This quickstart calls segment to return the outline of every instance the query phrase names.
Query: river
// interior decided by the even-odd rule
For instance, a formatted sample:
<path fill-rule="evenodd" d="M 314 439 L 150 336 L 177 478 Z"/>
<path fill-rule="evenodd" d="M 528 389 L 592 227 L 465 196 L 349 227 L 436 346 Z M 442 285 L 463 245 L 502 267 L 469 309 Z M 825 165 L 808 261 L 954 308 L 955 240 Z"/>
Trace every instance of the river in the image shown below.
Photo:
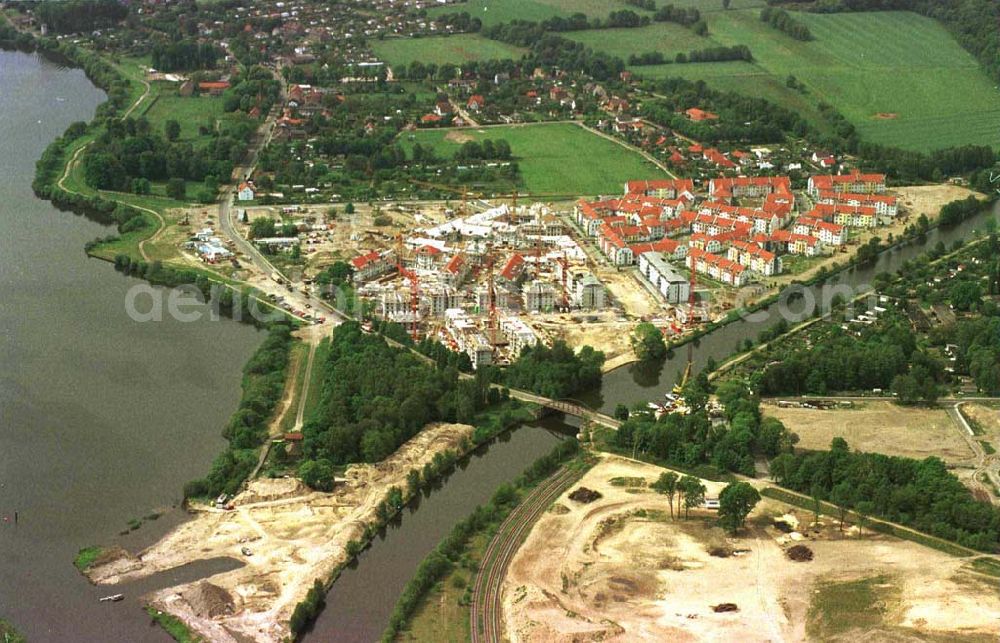
<path fill-rule="evenodd" d="M 128 536 L 116 536 L 128 520 L 179 502 L 182 482 L 205 473 L 213 456 L 224 447 L 219 431 L 236 404 L 241 368 L 260 339 L 254 330 L 229 322 L 139 324 L 124 315 L 124 294 L 137 281 L 120 276 L 106 264 L 85 258 L 81 247 L 87 240 L 108 233 L 107 228 L 68 213 L 59 213 L 30 193 L 33 164 L 45 146 L 73 120 L 88 120 L 103 97 L 78 70 L 68 70 L 31 55 L 0 52 L 0 241 L 0 359 L 5 367 L 0 374 L 0 517 L 19 512 L 19 524 L 0 523 L 0 615 L 10 619 L 33 641 L 169 641 L 137 608 L 133 595 L 120 604 L 97 604 L 102 591 L 89 585 L 70 565 L 77 548 L 88 543 L 119 543 L 132 551 L 154 540 L 184 517 L 177 509 Z M 338 580 L 309 640 L 370 642 L 379 636 L 402 589 L 418 565 L 455 523 L 554 445 L 569 425 L 550 422 L 519 428 L 473 455 L 438 489 L 412 505 Z M 631 404 L 661 398 L 687 360 L 684 348 L 671 359 L 655 367 L 624 366 L 605 375 L 602 386 L 580 399 L 608 413 L 619 403 Z M 997 217 L 997 211 L 981 215 L 953 230 L 932 231 L 925 241 L 884 253 L 873 267 L 842 272 L 836 282 L 856 288 L 943 240 L 946 244 Z M 738 344 L 777 322 L 777 305 L 762 314 L 730 324 L 701 339 L 694 352 L 695 366 L 726 358 Z"/>
<path fill-rule="evenodd" d="M 404 588 L 422 561 L 452 529 L 455 524 L 467 516 L 478 506 L 486 503 L 501 484 L 511 481 L 536 459 L 550 452 L 559 440 L 576 433 L 576 429 L 554 418 L 548 418 L 543 421 L 522 426 L 485 445 L 461 462 L 454 472 L 440 485 L 411 502 L 395 524 L 389 526 L 336 581 L 327 596 L 327 603 L 306 641 L 370 643 L 379 639 Z"/>
<path fill-rule="evenodd" d="M 60 212 L 31 193 L 34 164 L 45 147 L 73 121 L 89 121 L 104 96 L 79 71 L 54 64 L 37 55 L 0 51 L 0 268 L 0 493 L 0 615 L 10 620 L 31 641 L 171 641 L 138 607 L 137 594 L 115 604 L 99 604 L 96 599 L 108 591 L 91 586 L 71 565 L 78 548 L 91 544 L 120 544 L 133 551 L 158 538 L 185 517 L 178 508 L 183 482 L 206 473 L 214 456 L 223 450 L 222 428 L 238 403 L 242 368 L 262 337 L 255 329 L 229 321 L 136 323 L 125 314 L 125 291 L 139 282 L 116 273 L 110 264 L 85 257 L 83 243 L 114 231 L 69 212 Z M 164 516 L 120 537 L 129 520 L 166 509 Z"/>

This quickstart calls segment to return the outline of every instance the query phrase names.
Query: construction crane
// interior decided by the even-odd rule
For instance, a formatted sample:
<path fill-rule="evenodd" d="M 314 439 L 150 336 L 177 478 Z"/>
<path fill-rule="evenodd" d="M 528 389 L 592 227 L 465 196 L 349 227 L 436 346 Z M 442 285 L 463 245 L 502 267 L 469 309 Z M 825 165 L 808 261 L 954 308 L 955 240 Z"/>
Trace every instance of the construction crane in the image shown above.
<path fill-rule="evenodd" d="M 567 282 L 568 282 L 569 262 L 564 248 L 562 255 L 558 258 L 561 268 L 562 305 L 564 311 L 569 311 L 569 298 Z"/>
<path fill-rule="evenodd" d="M 411 337 L 415 343 L 418 341 L 419 334 L 418 330 L 419 310 L 419 279 L 417 273 L 406 268 L 403 261 L 403 253 L 404 249 L 403 234 L 397 235 L 397 247 L 396 249 L 397 269 L 400 275 L 409 280 L 410 286 L 410 305 L 412 321 L 411 324 Z"/>

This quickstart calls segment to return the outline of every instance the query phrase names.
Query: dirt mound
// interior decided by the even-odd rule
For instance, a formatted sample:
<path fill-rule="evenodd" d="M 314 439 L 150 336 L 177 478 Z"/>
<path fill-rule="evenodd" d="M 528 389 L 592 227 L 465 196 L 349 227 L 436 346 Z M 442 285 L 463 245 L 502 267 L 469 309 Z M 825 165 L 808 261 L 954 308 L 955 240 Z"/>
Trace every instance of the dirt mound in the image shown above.
<path fill-rule="evenodd" d="M 203 618 L 214 618 L 220 616 L 229 615 L 235 613 L 235 603 L 231 594 L 223 588 L 203 580 L 181 595 L 187 601 L 194 613 Z"/>
<path fill-rule="evenodd" d="M 708 554 L 714 557 L 721 558 L 727 558 L 732 556 L 733 552 L 731 548 L 724 546 L 716 546 L 710 548 Z"/>
<path fill-rule="evenodd" d="M 602 494 L 596 491 L 588 489 L 584 487 L 580 487 L 575 490 L 568 496 L 571 500 L 585 504 L 593 502 L 603 497 Z"/>
<path fill-rule="evenodd" d="M 814 555 L 812 550 L 808 547 L 804 545 L 795 545 L 788 549 L 786 552 L 787 557 L 792 560 L 798 562 L 804 562 L 811 561 Z"/>
<path fill-rule="evenodd" d="M 889 120 L 899 118 L 897 113 L 880 112 L 875 114 L 874 118 L 881 120 Z"/>
<path fill-rule="evenodd" d="M 475 140 L 474 136 L 454 130 L 450 130 L 445 136 L 445 140 L 447 140 L 454 143 L 461 144 Z"/>
<path fill-rule="evenodd" d="M 716 605 L 712 606 L 713 611 L 717 613 L 730 612 L 738 612 L 739 610 L 738 606 L 734 603 L 721 603 Z"/>

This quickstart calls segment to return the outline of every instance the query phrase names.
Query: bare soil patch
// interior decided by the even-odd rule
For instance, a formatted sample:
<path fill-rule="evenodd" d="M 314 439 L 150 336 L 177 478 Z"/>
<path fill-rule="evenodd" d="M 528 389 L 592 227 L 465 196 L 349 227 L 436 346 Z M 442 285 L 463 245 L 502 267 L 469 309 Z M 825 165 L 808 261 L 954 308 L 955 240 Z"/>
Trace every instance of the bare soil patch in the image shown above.
<path fill-rule="evenodd" d="M 452 129 L 446 134 L 444 138 L 447 141 L 461 145 L 467 142 L 474 141 L 475 137 L 460 130 L 456 130 Z"/>
<path fill-rule="evenodd" d="M 793 529 L 813 521 L 813 515 L 766 498 L 751 516 L 746 532 L 732 538 L 717 528 L 713 513 L 698 509 L 689 520 L 671 519 L 664 495 L 613 484 L 610 480 L 640 477 L 653 482 L 664 469 L 606 455 L 579 483 L 605 496 L 587 505 L 559 501 L 569 511 L 542 516 L 513 560 L 504 585 L 503 598 L 506 635 L 512 642 L 653 641 L 812 641 L 806 631 L 816 613 L 835 614 L 828 605 L 814 605 L 817 596 L 849 605 L 851 600 L 839 585 L 878 576 L 890 579 L 874 590 L 893 601 L 873 611 L 862 640 L 991 640 L 1000 614 L 1000 596 L 994 587 L 972 579 L 963 561 L 913 543 L 849 529 L 841 532 L 836 521 L 825 517 L 807 533 L 784 534 L 772 525 L 777 516 Z M 786 546 L 806 547 L 816 555 L 808 565 L 797 564 L 785 557 Z M 728 545 L 734 553 L 724 558 L 712 556 L 712 549 Z M 717 494 L 722 485 L 706 481 L 711 496 Z"/>
<path fill-rule="evenodd" d="M 954 464 L 970 464 L 975 456 L 944 408 L 934 409 L 903 407 L 888 401 L 872 401 L 858 404 L 857 408 L 823 410 L 799 408 L 781 408 L 773 403 L 764 404 L 764 414 L 777 418 L 800 437 L 799 447 L 807 449 L 828 449 L 833 438 L 840 437 L 845 438 L 852 449 L 910 457 L 920 459 L 933 455 Z"/>
<path fill-rule="evenodd" d="M 898 113 L 880 112 L 874 115 L 874 118 L 881 120 L 890 120 L 898 118 Z"/>

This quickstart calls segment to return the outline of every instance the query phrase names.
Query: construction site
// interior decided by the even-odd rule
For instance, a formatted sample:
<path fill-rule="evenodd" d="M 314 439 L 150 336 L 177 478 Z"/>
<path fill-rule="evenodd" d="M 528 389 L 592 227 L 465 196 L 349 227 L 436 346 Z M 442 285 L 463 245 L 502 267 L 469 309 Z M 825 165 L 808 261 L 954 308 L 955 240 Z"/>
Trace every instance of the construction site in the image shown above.
<path fill-rule="evenodd" d="M 540 202 L 518 204 L 518 194 L 488 201 L 480 193 L 434 185 L 455 195 L 455 200 L 430 202 L 270 206 L 249 204 L 239 213 L 240 232 L 273 260 L 289 283 L 308 295 L 322 293 L 313 280 L 337 261 L 349 265 L 350 288 L 323 294 L 331 299 L 345 294 L 352 299 L 349 308 L 366 319 L 400 323 L 415 340 L 430 338 L 468 356 L 473 366 L 511 363 L 525 347 L 561 339 L 574 346 L 589 345 L 605 353 L 608 369 L 636 359 L 628 338 L 637 321 L 652 321 L 668 339 L 676 340 L 705 322 L 720 320 L 732 310 L 766 296 L 776 288 L 785 263 L 799 267 L 821 263 L 841 254 L 855 235 L 896 222 L 896 197 L 886 193 L 884 176 L 855 174 L 811 176 L 808 190 L 795 194 L 787 177 L 719 177 L 696 185 L 690 178 L 627 182 L 621 195 L 588 200 Z M 206 252 L 220 252 L 205 244 Z"/>
<path fill-rule="evenodd" d="M 758 504 L 743 530 L 734 536 L 718 527 L 716 508 L 708 501 L 686 513 L 671 508 L 669 498 L 650 489 L 664 468 L 604 454 L 601 461 L 563 495 L 536 524 L 509 565 L 502 596 L 505 639 L 519 643 L 536 641 L 747 641 L 858 640 L 901 641 L 995 641 L 1000 608 L 994 577 L 979 572 L 975 561 L 849 524 L 768 498 Z M 710 497 L 716 497 L 724 484 L 703 480 Z"/>

